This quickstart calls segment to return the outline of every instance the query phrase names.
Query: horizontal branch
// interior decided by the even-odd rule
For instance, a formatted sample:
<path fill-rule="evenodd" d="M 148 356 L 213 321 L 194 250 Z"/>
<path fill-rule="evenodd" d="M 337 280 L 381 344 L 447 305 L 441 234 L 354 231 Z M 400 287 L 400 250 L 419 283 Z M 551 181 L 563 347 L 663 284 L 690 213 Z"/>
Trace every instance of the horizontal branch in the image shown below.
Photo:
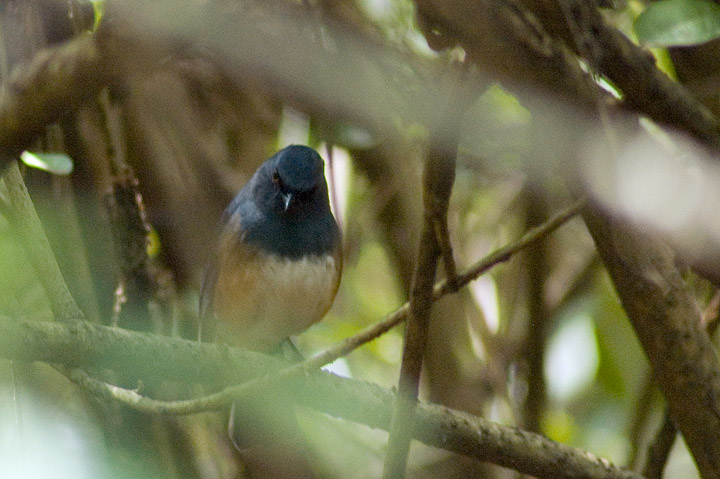
<path fill-rule="evenodd" d="M 108 368 L 149 385 L 158 385 L 165 381 L 211 384 L 215 387 L 239 382 L 258 375 L 270 373 L 288 363 L 271 357 L 222 345 L 208 344 L 94 325 L 82 322 L 62 323 L 17 320 L 0 316 L 0 357 L 17 360 L 56 363 L 71 368 Z M 413 436 L 426 444 L 510 468 L 541 478 L 641 479 L 639 475 L 613 466 L 608 462 L 584 451 L 551 441 L 545 437 L 494 423 L 460 412 L 421 402 L 418 407 Z M 289 394 L 300 404 L 333 416 L 388 430 L 394 394 L 377 386 L 320 371 L 305 375 L 286 385 Z"/>

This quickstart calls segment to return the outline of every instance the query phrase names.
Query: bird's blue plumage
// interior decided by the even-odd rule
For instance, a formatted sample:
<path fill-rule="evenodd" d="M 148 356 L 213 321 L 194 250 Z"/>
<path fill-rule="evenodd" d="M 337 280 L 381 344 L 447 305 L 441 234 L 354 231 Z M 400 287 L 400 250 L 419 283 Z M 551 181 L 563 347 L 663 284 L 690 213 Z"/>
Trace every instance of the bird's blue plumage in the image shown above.
<path fill-rule="evenodd" d="M 340 231 L 330 209 L 323 159 L 312 148 L 294 145 L 280 151 L 263 163 L 226 209 L 222 218 L 222 230 L 216 247 L 212 250 L 201 293 L 200 312 L 202 340 L 212 339 L 258 351 L 271 352 L 290 336 L 301 332 L 322 318 L 331 306 L 339 286 L 342 263 Z M 246 436 L 261 436 L 259 443 L 267 442 L 266 435 L 275 444 L 291 435 L 294 418 L 291 407 L 281 402 L 279 408 L 283 414 L 267 414 L 265 401 L 258 410 L 246 402 L 234 406 L 230 416 L 230 435 L 236 447 L 248 444 Z M 283 460 L 287 460 L 287 452 L 283 449 Z"/>
<path fill-rule="evenodd" d="M 262 165 L 225 211 L 224 216 L 226 221 L 235 214 L 239 217 L 238 234 L 244 234 L 242 241 L 255 245 L 268 252 L 284 257 L 295 259 L 308 255 L 331 254 L 339 239 L 339 229 L 330 211 L 327 188 L 323 172 L 323 161 L 313 149 L 304 146 L 292 145 L 273 156 Z M 286 210 L 283 195 L 294 195 L 293 204 Z M 274 174 L 278 178 L 273 181 Z"/>
<path fill-rule="evenodd" d="M 280 151 L 261 165 L 250 180 L 235 197 L 223 214 L 223 228 L 219 243 L 207 271 L 201 295 L 201 315 L 204 323 L 211 317 L 231 326 L 236 344 L 260 350 L 269 350 L 291 334 L 296 334 L 321 318 L 330 306 L 337 290 L 342 264 L 340 249 L 340 231 L 330 209 L 323 161 L 317 152 L 306 146 L 293 145 Z"/>

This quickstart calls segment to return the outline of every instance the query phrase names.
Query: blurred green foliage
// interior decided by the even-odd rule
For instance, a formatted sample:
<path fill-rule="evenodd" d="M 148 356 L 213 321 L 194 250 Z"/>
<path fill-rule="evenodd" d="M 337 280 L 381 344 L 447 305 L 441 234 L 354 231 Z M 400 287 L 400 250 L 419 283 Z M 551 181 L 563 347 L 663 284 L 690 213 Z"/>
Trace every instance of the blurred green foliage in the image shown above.
<path fill-rule="evenodd" d="M 637 18 L 634 24 L 635 31 L 641 43 L 656 46 L 686 46 L 704 43 L 720 37 L 720 6 L 709 0 L 662 0 L 653 3 Z"/>

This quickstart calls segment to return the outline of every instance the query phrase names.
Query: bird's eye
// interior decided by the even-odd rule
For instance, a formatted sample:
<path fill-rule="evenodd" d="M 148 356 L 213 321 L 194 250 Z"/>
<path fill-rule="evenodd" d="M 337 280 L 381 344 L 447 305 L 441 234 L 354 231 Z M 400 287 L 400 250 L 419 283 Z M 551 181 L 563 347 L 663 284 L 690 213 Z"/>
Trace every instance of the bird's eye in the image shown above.
<path fill-rule="evenodd" d="M 279 186 L 280 187 L 282 187 L 282 182 L 279 173 L 276 168 L 276 170 L 273 172 L 272 179 L 273 183 Z"/>

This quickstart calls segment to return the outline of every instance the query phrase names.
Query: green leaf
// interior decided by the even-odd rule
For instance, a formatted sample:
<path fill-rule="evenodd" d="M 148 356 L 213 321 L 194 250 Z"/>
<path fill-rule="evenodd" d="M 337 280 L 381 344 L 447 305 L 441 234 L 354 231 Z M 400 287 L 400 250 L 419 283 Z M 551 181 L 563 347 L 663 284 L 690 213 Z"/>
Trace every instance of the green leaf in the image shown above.
<path fill-rule="evenodd" d="M 41 153 L 37 152 L 23 151 L 20 156 L 21 159 L 27 166 L 39 169 L 58 175 L 69 175 L 73 170 L 73 161 L 69 156 L 63 153 Z"/>
<path fill-rule="evenodd" d="M 92 3 L 94 15 L 94 22 L 93 31 L 97 30 L 102 20 L 105 9 L 105 0 L 90 0 L 91 4 Z"/>
<path fill-rule="evenodd" d="M 709 0 L 661 0 L 650 5 L 635 21 L 634 28 L 640 42 L 647 45 L 660 46 L 670 46 L 693 45 L 707 42 L 716 38 L 720 37 L 720 6 Z"/>

